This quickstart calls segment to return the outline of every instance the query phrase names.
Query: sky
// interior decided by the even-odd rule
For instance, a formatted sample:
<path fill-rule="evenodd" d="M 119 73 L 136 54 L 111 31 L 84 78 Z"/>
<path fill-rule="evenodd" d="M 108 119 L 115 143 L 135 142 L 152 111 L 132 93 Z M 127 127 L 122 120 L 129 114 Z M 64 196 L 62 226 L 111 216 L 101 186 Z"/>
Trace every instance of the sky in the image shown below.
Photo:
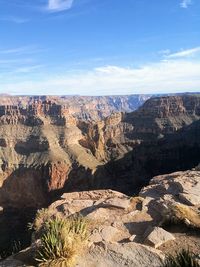
<path fill-rule="evenodd" d="M 200 0 L 0 0 L 0 93 L 23 95 L 118 95 L 128 94 L 192 92 L 200 91 Z"/>

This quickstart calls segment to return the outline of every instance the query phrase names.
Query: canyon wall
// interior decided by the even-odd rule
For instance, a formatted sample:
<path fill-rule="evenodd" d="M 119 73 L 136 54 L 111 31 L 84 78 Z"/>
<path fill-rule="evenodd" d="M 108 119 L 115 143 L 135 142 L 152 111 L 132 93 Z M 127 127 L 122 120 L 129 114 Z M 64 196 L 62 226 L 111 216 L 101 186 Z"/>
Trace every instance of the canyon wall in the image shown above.
<path fill-rule="evenodd" d="M 32 105 L 36 102 L 45 102 L 45 101 L 60 105 L 67 107 L 69 113 L 79 119 L 84 119 L 95 121 L 102 119 L 108 116 L 112 113 L 117 112 L 131 112 L 135 110 L 140 106 L 148 99 L 152 96 L 150 95 L 139 95 L 117 96 L 20 96 L 0 95 L 0 105 L 7 105 L 25 107 L 28 105 Z"/>
<path fill-rule="evenodd" d="M 49 100 L 35 100 L 28 105 L 0 105 L 0 205 L 5 209 L 11 207 L 43 207 L 47 205 L 57 196 L 64 192 L 83 190 L 111 188 L 125 193 L 132 194 L 138 191 L 142 185 L 146 184 L 152 176 L 163 173 L 195 167 L 200 161 L 200 122 L 200 97 L 191 95 L 175 96 L 152 98 L 136 111 L 129 113 L 115 113 L 102 120 L 95 122 L 78 118 L 75 113 L 70 112 L 70 108 L 66 105 L 59 104 Z"/>

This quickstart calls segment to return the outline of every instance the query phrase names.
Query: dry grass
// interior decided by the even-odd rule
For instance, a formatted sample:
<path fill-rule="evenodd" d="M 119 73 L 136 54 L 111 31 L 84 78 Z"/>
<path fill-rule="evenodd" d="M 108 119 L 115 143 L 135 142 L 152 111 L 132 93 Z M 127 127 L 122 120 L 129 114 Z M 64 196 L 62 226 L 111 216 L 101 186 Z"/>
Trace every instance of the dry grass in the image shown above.
<path fill-rule="evenodd" d="M 188 206 L 181 204 L 175 204 L 177 205 L 172 205 L 170 206 L 168 211 L 164 214 L 163 223 L 183 223 L 187 225 L 188 226 L 195 228 L 200 228 L 200 214 L 192 208 Z"/>
<path fill-rule="evenodd" d="M 195 255 L 187 250 L 182 250 L 182 251 L 176 254 L 175 256 L 169 255 L 164 262 L 162 266 L 163 267 L 200 267 L 200 266 L 197 260 L 196 259 L 196 255 Z"/>
<path fill-rule="evenodd" d="M 71 267 L 75 265 L 76 258 L 81 252 L 85 246 L 88 235 L 87 223 L 85 219 L 81 217 L 74 217 L 67 219 L 56 217 L 47 221 L 43 227 L 44 231 L 41 237 L 41 244 L 38 249 L 36 255 L 36 259 L 39 263 L 39 266 L 60 266 Z"/>
<path fill-rule="evenodd" d="M 52 215 L 48 209 L 43 209 L 45 208 L 41 209 L 37 211 L 35 219 L 33 223 L 29 223 L 28 226 L 28 228 L 35 231 L 35 232 L 39 232 L 39 231 L 45 223 L 46 222 L 51 219 Z"/>

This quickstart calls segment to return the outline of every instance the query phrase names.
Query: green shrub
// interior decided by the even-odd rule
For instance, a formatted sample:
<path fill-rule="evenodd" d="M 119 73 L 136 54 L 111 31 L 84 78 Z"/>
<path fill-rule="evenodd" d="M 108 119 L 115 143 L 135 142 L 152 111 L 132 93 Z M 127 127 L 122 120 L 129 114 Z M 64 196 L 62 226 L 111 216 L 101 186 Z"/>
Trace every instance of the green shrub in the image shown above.
<path fill-rule="evenodd" d="M 74 266 L 76 257 L 84 246 L 87 238 L 87 223 L 84 218 L 80 217 L 76 217 L 68 219 L 63 219 L 56 217 L 51 219 L 50 219 L 45 223 L 44 227 L 44 231 L 41 237 L 41 245 L 38 249 L 36 259 L 39 263 L 39 266 L 62 266 L 69 267 Z"/>
<path fill-rule="evenodd" d="M 195 258 L 195 255 L 187 250 L 182 250 L 182 251 L 178 253 L 174 256 L 171 255 L 167 257 L 165 261 L 162 266 L 163 267 L 200 267 L 200 265 Z"/>

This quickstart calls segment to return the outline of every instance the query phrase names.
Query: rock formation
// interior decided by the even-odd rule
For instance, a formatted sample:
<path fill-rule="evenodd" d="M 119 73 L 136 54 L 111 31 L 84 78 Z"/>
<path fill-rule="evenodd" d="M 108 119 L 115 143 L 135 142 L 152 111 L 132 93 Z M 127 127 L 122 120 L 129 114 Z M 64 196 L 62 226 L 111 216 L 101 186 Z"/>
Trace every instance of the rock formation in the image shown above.
<path fill-rule="evenodd" d="M 132 194 L 141 188 L 152 176 L 178 170 L 184 170 L 196 166 L 200 161 L 200 140 L 199 136 L 200 100 L 198 96 L 186 95 L 155 98 L 150 99 L 140 108 L 136 111 L 131 113 L 116 113 L 99 122 L 94 123 L 79 119 L 71 114 L 67 106 L 39 100 L 25 107 L 20 106 L 0 106 L 0 187 L 0 206 L 7 207 L 15 207 L 28 206 L 39 207 L 47 205 L 62 190 L 66 192 L 81 190 L 112 188 L 119 191 Z"/>
<path fill-rule="evenodd" d="M 63 194 L 60 199 L 52 203 L 47 210 L 49 216 L 69 217 L 78 214 L 88 218 L 90 225 L 90 234 L 88 240 L 88 249 L 84 251 L 84 255 L 77 259 L 77 266 L 83 267 L 102 266 L 108 266 L 112 267 L 117 266 L 143 267 L 150 266 L 160 267 L 165 254 L 163 253 L 173 252 L 181 248 L 190 249 L 198 253 L 200 248 L 199 235 L 188 231 L 187 234 L 180 235 L 179 231 L 184 228 L 180 221 L 178 224 L 178 231 L 169 232 L 160 225 L 161 218 L 165 218 L 164 210 L 168 209 L 172 203 L 175 205 L 183 205 L 185 209 L 189 211 L 184 219 L 191 222 L 196 217 L 199 223 L 196 227 L 200 228 L 200 217 L 198 209 L 200 206 L 199 193 L 200 175 L 199 171 L 186 171 L 184 172 L 178 172 L 153 178 L 149 186 L 142 189 L 140 193 L 140 197 L 131 197 L 115 191 L 109 190 L 102 190 L 67 193 Z M 0 265 L 1 266 L 30 266 L 31 264 L 35 241 L 33 241 L 32 246 L 16 255 L 9 258 Z M 188 199 L 195 199 L 195 203 L 188 202 Z M 196 216 L 189 217 L 190 213 Z M 187 198 L 181 197 L 186 194 Z"/>
<path fill-rule="evenodd" d="M 37 102 L 43 102 L 45 101 L 50 102 L 67 107 L 69 114 L 73 115 L 79 119 L 85 119 L 95 121 L 102 119 L 108 116 L 112 113 L 117 112 L 130 112 L 136 110 L 140 106 L 148 99 L 152 96 L 150 95 L 140 95 L 118 96 L 96 96 L 98 97 L 90 96 L 30 96 L 18 96 L 0 95 L 0 105 L 5 106 L 15 106 L 26 107 L 27 105 L 31 105 Z"/>

